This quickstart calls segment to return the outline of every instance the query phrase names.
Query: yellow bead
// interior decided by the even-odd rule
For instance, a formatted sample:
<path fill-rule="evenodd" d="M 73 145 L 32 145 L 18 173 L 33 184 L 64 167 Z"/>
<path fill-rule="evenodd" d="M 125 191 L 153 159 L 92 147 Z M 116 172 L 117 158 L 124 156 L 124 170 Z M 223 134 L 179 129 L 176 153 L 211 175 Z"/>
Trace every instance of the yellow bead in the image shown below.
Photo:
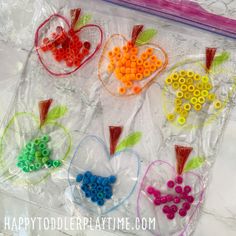
<path fill-rule="evenodd" d="M 200 90 L 201 90 L 205 87 L 204 86 L 202 83 L 198 83 L 197 85 L 196 83 L 196 88 Z"/>
<path fill-rule="evenodd" d="M 186 80 L 186 84 L 191 85 L 194 83 L 193 79 L 191 78 L 187 78 Z"/>
<path fill-rule="evenodd" d="M 167 85 L 171 85 L 172 83 L 172 79 L 173 78 L 170 77 L 166 78 L 165 82 Z"/>
<path fill-rule="evenodd" d="M 194 105 L 194 104 L 198 103 L 196 102 L 198 101 L 196 97 L 192 97 L 190 100 L 190 103 Z"/>
<path fill-rule="evenodd" d="M 194 80 L 199 81 L 201 78 L 202 77 L 198 74 L 195 74 L 194 76 Z"/>
<path fill-rule="evenodd" d="M 186 81 L 185 78 L 181 77 L 179 79 L 179 83 L 181 84 L 185 84 Z"/>
<path fill-rule="evenodd" d="M 175 81 L 179 79 L 179 74 L 176 72 L 174 72 L 171 76 L 172 80 L 176 80 Z"/>
<path fill-rule="evenodd" d="M 195 89 L 197 90 L 193 90 L 195 91 L 193 93 L 195 97 L 201 96 L 199 95 L 201 94 L 199 90 Z"/>
<path fill-rule="evenodd" d="M 197 102 L 194 106 L 194 108 L 196 111 L 200 111 L 202 109 L 202 105 L 198 103 Z"/>
<path fill-rule="evenodd" d="M 185 70 L 180 70 L 179 74 L 181 75 L 179 76 L 185 77 L 187 73 Z"/>
<path fill-rule="evenodd" d="M 182 92 L 183 90 L 183 92 L 187 91 L 188 87 L 186 86 L 188 85 L 182 84 L 180 88 Z"/>
<path fill-rule="evenodd" d="M 191 78 L 192 77 L 194 76 L 194 72 L 192 71 L 187 71 L 187 76 Z"/>
<path fill-rule="evenodd" d="M 182 105 L 182 99 L 178 98 L 176 98 L 175 101 L 175 105 L 179 106 Z"/>
<path fill-rule="evenodd" d="M 208 83 L 209 81 L 209 80 L 208 76 L 202 76 L 202 79 L 201 79 L 203 83 Z"/>
<path fill-rule="evenodd" d="M 190 103 L 186 103 L 185 105 L 184 103 L 184 110 L 189 111 L 191 110 L 191 104 Z"/>
<path fill-rule="evenodd" d="M 212 93 L 208 95 L 208 100 L 212 102 L 214 101 L 216 97 L 214 93 L 213 95 Z"/>
<path fill-rule="evenodd" d="M 186 121 L 185 117 L 180 116 L 180 118 L 179 116 L 177 120 L 180 125 L 184 125 L 186 122 Z"/>
<path fill-rule="evenodd" d="M 171 113 L 167 115 L 167 120 L 169 121 L 173 121 L 175 119 L 175 115 L 172 113 Z"/>
<path fill-rule="evenodd" d="M 223 106 L 222 105 L 221 101 L 217 100 L 214 102 L 214 107 L 215 109 L 219 109 Z"/>
<path fill-rule="evenodd" d="M 179 87 L 179 83 L 177 82 L 173 82 L 172 84 L 172 88 L 175 90 L 177 90 Z"/>
<path fill-rule="evenodd" d="M 205 98 L 201 96 L 199 98 L 198 96 L 198 101 L 200 104 L 204 104 L 205 102 Z"/>
<path fill-rule="evenodd" d="M 195 88 L 194 85 L 189 85 L 188 87 L 188 91 L 191 92 L 193 92 Z"/>
<path fill-rule="evenodd" d="M 182 110 L 180 113 L 180 116 L 187 118 L 189 114 L 190 113 L 186 110 Z"/>
<path fill-rule="evenodd" d="M 184 98 L 187 100 L 191 99 L 191 93 L 189 92 L 185 92 L 184 94 Z"/>
<path fill-rule="evenodd" d="M 209 91 L 211 90 L 213 86 L 212 85 L 211 83 L 206 83 L 204 86 L 205 89 Z"/>
<path fill-rule="evenodd" d="M 180 114 L 182 110 L 180 106 L 176 106 L 175 108 L 175 112 L 179 114 Z"/>
<path fill-rule="evenodd" d="M 201 92 L 201 96 L 206 97 L 208 97 L 209 93 L 207 90 L 202 90 Z"/>
<path fill-rule="evenodd" d="M 178 91 L 176 94 L 177 98 L 182 98 L 183 96 L 183 92 L 182 91 Z"/>

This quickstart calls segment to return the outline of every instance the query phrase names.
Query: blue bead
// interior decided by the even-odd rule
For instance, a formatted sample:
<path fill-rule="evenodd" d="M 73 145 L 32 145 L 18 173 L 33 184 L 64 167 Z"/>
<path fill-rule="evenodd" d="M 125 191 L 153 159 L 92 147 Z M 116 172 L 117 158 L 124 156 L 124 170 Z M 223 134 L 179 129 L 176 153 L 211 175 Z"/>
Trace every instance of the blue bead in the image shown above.
<path fill-rule="evenodd" d="M 112 195 L 112 193 L 106 193 L 105 196 L 106 199 L 111 199 Z"/>
<path fill-rule="evenodd" d="M 92 175 L 93 174 L 89 171 L 87 171 L 84 173 L 85 177 L 90 178 Z"/>
<path fill-rule="evenodd" d="M 81 182 L 83 179 L 83 175 L 82 174 L 78 174 L 76 178 L 76 182 Z"/>
<path fill-rule="evenodd" d="M 97 177 L 97 183 L 100 184 L 101 184 L 103 180 L 102 177 Z"/>
<path fill-rule="evenodd" d="M 89 184 L 90 183 L 90 179 L 88 177 L 84 177 L 86 178 L 83 178 L 83 183 L 85 184 Z"/>
<path fill-rule="evenodd" d="M 112 185 L 113 184 L 115 183 L 117 179 L 116 176 L 113 175 L 109 177 L 109 181 Z"/>
<path fill-rule="evenodd" d="M 111 186 L 108 185 L 104 187 L 104 192 L 109 193 L 107 192 L 112 192 L 112 190 Z"/>
<path fill-rule="evenodd" d="M 102 192 L 98 192 L 97 195 L 98 200 L 99 199 L 103 199 L 104 198 L 104 194 Z"/>
<path fill-rule="evenodd" d="M 88 186 L 83 184 L 81 187 L 81 189 L 85 192 L 87 189 L 88 191 Z"/>
<path fill-rule="evenodd" d="M 88 199 L 91 195 L 91 192 L 87 190 L 86 192 L 85 190 L 85 195 Z"/>
<path fill-rule="evenodd" d="M 102 185 L 98 185 L 100 186 L 97 186 L 97 190 L 98 192 L 102 192 L 104 189 Z"/>
<path fill-rule="evenodd" d="M 97 177 L 93 175 L 93 176 L 90 177 L 90 181 L 91 183 L 95 183 L 97 179 Z"/>
<path fill-rule="evenodd" d="M 92 189 L 96 189 L 97 188 L 97 184 L 96 183 L 92 183 L 91 186 Z"/>
<path fill-rule="evenodd" d="M 97 203 L 99 206 L 103 206 L 104 204 L 104 200 L 103 199 L 99 199 L 97 202 Z"/>
<path fill-rule="evenodd" d="M 94 196 L 91 198 L 92 202 L 97 202 L 97 200 L 98 200 L 96 196 Z"/>
<path fill-rule="evenodd" d="M 104 178 L 102 182 L 102 186 L 103 184 L 104 186 L 108 184 L 109 183 L 109 179 L 108 178 Z"/>

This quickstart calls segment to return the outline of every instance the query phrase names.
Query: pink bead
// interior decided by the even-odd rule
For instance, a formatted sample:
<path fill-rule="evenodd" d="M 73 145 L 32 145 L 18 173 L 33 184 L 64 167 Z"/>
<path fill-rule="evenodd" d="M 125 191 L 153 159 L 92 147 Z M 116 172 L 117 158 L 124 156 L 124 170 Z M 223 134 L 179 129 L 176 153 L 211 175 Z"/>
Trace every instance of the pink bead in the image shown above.
<path fill-rule="evenodd" d="M 188 195 L 187 200 L 189 203 L 193 203 L 194 201 L 194 197 L 193 196 L 189 196 Z"/>
<path fill-rule="evenodd" d="M 184 179 L 180 176 L 178 176 L 175 178 L 175 182 L 179 184 L 182 184 L 183 180 Z"/>
<path fill-rule="evenodd" d="M 167 217 L 169 220 L 173 220 L 175 216 L 173 213 L 169 213 L 168 212 Z"/>
<path fill-rule="evenodd" d="M 153 194 L 155 198 L 160 198 L 161 194 L 162 193 L 158 190 L 154 190 L 154 193 Z"/>
<path fill-rule="evenodd" d="M 179 208 L 175 205 L 172 205 L 170 208 L 173 213 L 176 213 L 178 209 Z"/>
<path fill-rule="evenodd" d="M 167 198 L 168 197 L 164 196 L 160 198 L 162 204 L 168 203 L 167 202 Z"/>
<path fill-rule="evenodd" d="M 152 186 L 148 186 L 147 191 L 147 193 L 151 195 L 152 194 L 156 191 L 155 190 Z"/>
<path fill-rule="evenodd" d="M 182 198 L 180 199 L 187 199 L 188 195 L 186 193 L 182 193 L 180 197 Z"/>
<path fill-rule="evenodd" d="M 173 196 L 169 194 L 165 197 L 167 197 L 167 202 L 169 202 L 173 201 Z"/>
<path fill-rule="evenodd" d="M 175 184 L 174 181 L 170 180 L 167 182 L 167 186 L 170 188 L 173 188 Z"/>
<path fill-rule="evenodd" d="M 181 208 L 179 211 L 179 215 L 182 217 L 186 216 L 187 213 L 186 210 Z"/>
<path fill-rule="evenodd" d="M 184 188 L 184 192 L 187 193 L 191 192 L 191 190 L 192 190 L 190 186 L 186 185 Z"/>
<path fill-rule="evenodd" d="M 161 205 L 161 201 L 160 198 L 155 198 L 157 199 L 154 199 L 153 203 L 155 204 L 153 205 L 159 206 L 157 205 Z"/>
<path fill-rule="evenodd" d="M 164 205 L 163 210 L 162 208 L 163 213 L 167 213 L 166 214 L 171 212 L 171 211 L 168 205 Z"/>
<path fill-rule="evenodd" d="M 182 187 L 180 186 L 176 186 L 175 188 L 175 192 L 178 193 L 182 193 Z"/>
<path fill-rule="evenodd" d="M 174 203 L 176 203 L 176 204 L 180 203 L 180 198 L 178 197 L 174 197 L 174 201 L 173 199 Z"/>
<path fill-rule="evenodd" d="M 186 211 L 190 209 L 191 206 L 190 205 L 188 202 L 184 202 L 182 206 L 183 206 L 183 207 Z"/>

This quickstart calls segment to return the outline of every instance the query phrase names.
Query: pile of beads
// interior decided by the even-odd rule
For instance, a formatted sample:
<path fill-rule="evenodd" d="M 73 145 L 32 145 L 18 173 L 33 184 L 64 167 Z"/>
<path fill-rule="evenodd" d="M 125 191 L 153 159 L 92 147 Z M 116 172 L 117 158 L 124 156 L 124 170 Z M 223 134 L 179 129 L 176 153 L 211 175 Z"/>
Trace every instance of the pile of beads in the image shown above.
<path fill-rule="evenodd" d="M 169 220 L 173 220 L 175 217 L 175 213 L 176 215 L 177 211 L 180 217 L 184 217 L 187 215 L 187 211 L 191 208 L 191 205 L 194 201 L 194 197 L 189 193 L 193 190 L 192 189 L 189 185 L 182 186 L 183 180 L 184 179 L 180 176 L 176 176 L 175 181 L 171 180 L 170 179 L 167 183 L 169 194 L 164 195 L 158 190 L 151 186 L 148 186 L 147 191 L 148 194 L 154 196 L 153 203 L 155 206 L 159 206 L 164 204 L 162 211 L 166 216 Z M 183 204 L 180 206 L 181 202 Z"/>
<path fill-rule="evenodd" d="M 174 121 L 177 116 L 177 121 L 180 125 L 184 125 L 189 114 L 191 110 L 199 111 L 203 109 L 204 104 L 213 102 L 215 109 L 219 109 L 222 107 L 222 103 L 217 99 L 215 94 L 211 92 L 213 87 L 208 76 L 202 76 L 190 70 L 189 71 L 183 70 L 178 71 L 180 72 L 173 72 L 170 76 L 166 78 L 165 82 L 167 86 L 169 86 L 176 91 L 176 97 L 174 102 L 175 104 L 175 108 L 174 112 L 167 115 L 167 119 L 170 121 Z"/>
<path fill-rule="evenodd" d="M 147 78 L 152 74 L 162 67 L 162 61 L 153 54 L 154 48 L 147 48 L 145 52 L 139 53 L 139 49 L 129 41 L 121 48 L 117 46 L 113 48 L 113 50 L 108 52 L 109 64 L 107 68 L 108 73 L 114 73 L 116 78 L 120 81 L 122 85 L 118 89 L 119 94 L 122 95 L 126 94 L 127 90 L 131 89 L 135 94 L 141 93 L 141 87 L 137 85 L 137 82 Z"/>
<path fill-rule="evenodd" d="M 87 171 L 83 174 L 78 174 L 76 178 L 76 182 L 82 182 L 81 189 L 84 193 L 86 198 L 91 198 L 91 202 L 96 202 L 98 206 L 103 206 L 106 200 L 111 199 L 113 194 L 112 187 L 112 183 L 113 185 L 116 181 L 116 177 L 112 175 L 108 177 L 97 176 L 92 174 L 90 171 Z"/>
<path fill-rule="evenodd" d="M 18 157 L 18 159 L 17 166 L 24 172 L 30 172 L 37 171 L 45 167 L 49 168 L 53 167 L 56 168 L 60 166 L 61 165 L 61 161 L 57 160 L 52 160 L 50 159 L 51 151 L 48 147 L 48 143 L 50 140 L 50 138 L 47 134 L 43 136 L 35 139 L 27 143 L 26 145 L 21 151 Z"/>
<path fill-rule="evenodd" d="M 74 66 L 79 67 L 84 59 L 85 57 L 89 55 L 91 45 L 89 41 L 83 42 L 80 41 L 79 37 L 73 29 L 70 29 L 67 33 L 61 26 L 57 26 L 56 31 L 57 32 L 53 32 L 50 39 L 47 37 L 43 39 L 43 44 L 40 49 L 44 52 L 51 51 L 54 58 L 57 62 L 65 61 L 67 67 L 72 67 Z"/>

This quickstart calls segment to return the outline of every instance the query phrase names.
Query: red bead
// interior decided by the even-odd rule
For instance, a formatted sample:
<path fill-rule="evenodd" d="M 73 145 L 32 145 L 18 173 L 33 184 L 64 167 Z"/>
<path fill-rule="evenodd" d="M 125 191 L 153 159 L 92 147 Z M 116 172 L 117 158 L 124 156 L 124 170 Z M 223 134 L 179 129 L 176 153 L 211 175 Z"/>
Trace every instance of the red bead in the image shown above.
<path fill-rule="evenodd" d="M 48 38 L 44 38 L 43 40 L 43 44 L 48 44 L 50 40 Z"/>
<path fill-rule="evenodd" d="M 90 42 L 86 41 L 85 43 L 84 41 L 84 48 L 88 49 L 88 51 L 91 47 L 91 46 Z"/>
<path fill-rule="evenodd" d="M 173 201 L 173 196 L 169 194 L 167 196 L 167 201 L 169 202 Z"/>
<path fill-rule="evenodd" d="M 155 198 L 157 199 L 154 199 L 153 203 L 155 204 L 153 205 L 157 205 L 155 206 L 160 205 L 161 205 L 161 200 L 159 198 Z"/>
<path fill-rule="evenodd" d="M 194 197 L 193 196 L 189 196 L 188 195 L 187 200 L 189 203 L 193 203 L 194 201 Z"/>
<path fill-rule="evenodd" d="M 173 213 L 169 213 L 168 212 L 167 217 L 169 220 L 173 220 L 175 216 Z"/>
<path fill-rule="evenodd" d="M 188 202 L 184 202 L 183 205 L 182 205 L 185 210 L 189 210 L 191 206 L 190 205 Z"/>
<path fill-rule="evenodd" d="M 170 180 L 167 182 L 167 186 L 170 188 L 173 188 L 175 184 L 174 181 Z"/>
<path fill-rule="evenodd" d="M 180 186 L 176 186 L 175 188 L 175 192 L 178 193 L 182 193 L 182 187 Z"/>
<path fill-rule="evenodd" d="M 187 193 L 191 192 L 191 190 L 192 190 L 190 186 L 186 185 L 184 188 L 184 192 Z"/>
<path fill-rule="evenodd" d="M 186 210 L 181 208 L 179 211 L 179 215 L 182 217 L 186 216 L 187 212 Z"/>
<path fill-rule="evenodd" d="M 72 29 L 71 28 L 68 32 L 69 35 L 71 36 L 75 35 L 75 31 Z"/>
<path fill-rule="evenodd" d="M 82 54 L 85 56 L 87 56 L 89 54 L 89 50 L 85 48 L 82 50 Z"/>
<path fill-rule="evenodd" d="M 68 60 L 67 59 L 66 64 L 68 67 L 72 67 L 73 65 L 73 61 L 72 60 Z"/>
<path fill-rule="evenodd" d="M 175 182 L 179 184 L 182 184 L 183 180 L 184 179 L 180 176 L 178 176 L 175 178 Z"/>
<path fill-rule="evenodd" d="M 178 211 L 178 207 L 175 205 L 171 205 L 171 207 L 170 208 L 173 213 L 176 213 Z"/>
<path fill-rule="evenodd" d="M 152 186 L 149 186 L 147 189 L 147 193 L 151 195 L 154 194 L 155 190 Z"/>
<path fill-rule="evenodd" d="M 163 210 L 162 208 L 163 213 L 170 213 L 171 211 L 168 205 L 164 205 Z"/>
<path fill-rule="evenodd" d="M 167 203 L 167 198 L 168 197 L 164 196 L 160 198 L 161 200 L 162 205 L 163 204 Z"/>
<path fill-rule="evenodd" d="M 154 190 L 154 194 L 153 192 L 155 198 L 160 198 L 161 194 L 162 193 L 158 190 Z"/>
<path fill-rule="evenodd" d="M 57 26 L 56 29 L 56 31 L 58 34 L 64 31 L 63 27 L 61 26 Z"/>
<path fill-rule="evenodd" d="M 174 197 L 174 198 L 173 202 L 177 204 L 181 202 L 179 201 L 181 201 L 179 197 Z"/>

